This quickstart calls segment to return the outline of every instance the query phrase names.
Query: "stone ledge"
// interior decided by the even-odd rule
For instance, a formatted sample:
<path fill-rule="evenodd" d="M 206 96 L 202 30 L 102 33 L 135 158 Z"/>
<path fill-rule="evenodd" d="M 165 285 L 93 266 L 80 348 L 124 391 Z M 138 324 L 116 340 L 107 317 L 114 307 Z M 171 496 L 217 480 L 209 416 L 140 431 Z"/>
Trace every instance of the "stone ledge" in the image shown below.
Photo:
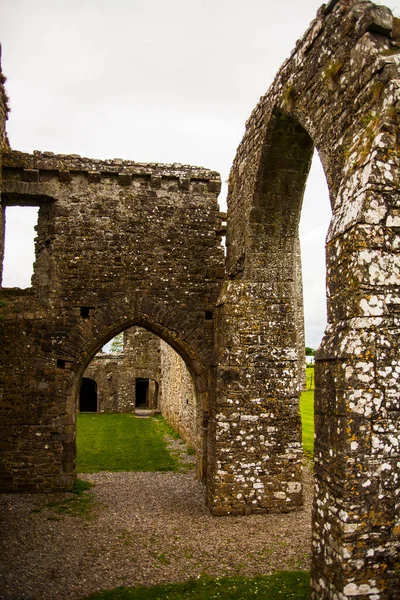
<path fill-rule="evenodd" d="M 199 167 L 175 163 L 171 164 L 159 163 L 141 163 L 127 160 L 117 159 L 102 160 L 85 158 L 75 154 L 67 155 L 35 151 L 31 154 L 12 150 L 3 154 L 3 168 L 14 169 L 22 169 L 26 171 L 57 171 L 63 173 L 90 173 L 93 181 L 93 174 L 104 176 L 110 174 L 127 177 L 138 176 L 143 176 L 178 179 L 182 181 L 193 180 L 203 181 L 210 184 L 208 189 L 212 192 L 217 192 L 220 185 L 220 176 L 218 172 Z"/>

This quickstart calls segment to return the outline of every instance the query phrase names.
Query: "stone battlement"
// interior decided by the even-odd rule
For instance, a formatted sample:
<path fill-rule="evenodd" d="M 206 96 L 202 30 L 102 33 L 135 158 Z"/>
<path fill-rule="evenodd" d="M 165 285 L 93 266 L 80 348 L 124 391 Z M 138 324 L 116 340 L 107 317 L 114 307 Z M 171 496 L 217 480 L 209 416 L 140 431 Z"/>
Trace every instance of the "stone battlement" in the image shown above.
<path fill-rule="evenodd" d="M 21 152 L 13 150 L 3 154 L 3 169 L 22 171 L 22 181 L 39 182 L 41 178 L 41 172 L 46 172 L 45 176 L 47 181 L 49 171 L 56 171 L 61 181 L 68 182 L 73 174 L 87 174 L 90 183 L 98 183 L 103 178 L 118 177 L 119 183 L 126 186 L 132 182 L 132 178 L 150 178 L 154 186 L 160 185 L 162 179 L 169 180 L 178 180 L 182 189 L 188 189 L 191 182 L 195 183 L 206 184 L 208 191 L 219 192 L 221 187 L 221 180 L 218 172 L 209 170 L 202 167 L 198 167 L 176 163 L 171 164 L 159 163 L 141 163 L 117 158 L 104 160 L 86 158 L 75 154 L 69 155 L 35 151 L 31 154 Z"/>

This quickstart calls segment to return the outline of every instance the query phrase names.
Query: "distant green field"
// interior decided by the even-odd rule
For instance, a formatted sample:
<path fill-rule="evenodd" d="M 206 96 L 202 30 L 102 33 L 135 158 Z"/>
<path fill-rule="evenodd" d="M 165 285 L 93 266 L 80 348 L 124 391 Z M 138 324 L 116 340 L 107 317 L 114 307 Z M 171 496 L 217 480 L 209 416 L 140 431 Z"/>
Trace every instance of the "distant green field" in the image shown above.
<path fill-rule="evenodd" d="M 302 393 L 300 401 L 300 407 L 302 422 L 302 431 L 303 447 L 305 452 L 308 456 L 313 457 L 314 451 L 314 368 L 307 368 L 307 390 Z"/>
<path fill-rule="evenodd" d="M 179 471 L 180 466 L 179 461 L 168 450 L 164 435 L 173 435 L 172 431 L 162 417 L 153 417 L 142 419 L 130 414 L 105 413 L 101 414 L 93 413 L 82 413 L 77 415 L 77 467 L 79 473 L 90 473 L 104 471 Z"/>

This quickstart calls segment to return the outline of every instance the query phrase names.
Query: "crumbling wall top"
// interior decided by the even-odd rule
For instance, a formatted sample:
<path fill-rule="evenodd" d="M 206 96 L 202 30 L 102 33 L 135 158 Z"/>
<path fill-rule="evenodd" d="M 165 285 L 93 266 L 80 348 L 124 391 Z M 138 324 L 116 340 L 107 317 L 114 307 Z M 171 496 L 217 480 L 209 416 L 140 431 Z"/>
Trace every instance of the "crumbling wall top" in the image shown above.
<path fill-rule="evenodd" d="M 69 155 L 35 151 L 31 154 L 12 150 L 3 155 L 3 168 L 46 170 L 68 170 L 72 172 L 98 172 L 104 175 L 111 174 L 125 173 L 134 176 L 160 176 L 164 178 L 181 179 L 193 179 L 206 182 L 214 181 L 220 183 L 220 176 L 218 172 L 209 170 L 205 168 L 175 163 L 171 164 L 161 163 L 143 163 L 116 158 L 104 160 L 87 158 L 74 154 Z"/>

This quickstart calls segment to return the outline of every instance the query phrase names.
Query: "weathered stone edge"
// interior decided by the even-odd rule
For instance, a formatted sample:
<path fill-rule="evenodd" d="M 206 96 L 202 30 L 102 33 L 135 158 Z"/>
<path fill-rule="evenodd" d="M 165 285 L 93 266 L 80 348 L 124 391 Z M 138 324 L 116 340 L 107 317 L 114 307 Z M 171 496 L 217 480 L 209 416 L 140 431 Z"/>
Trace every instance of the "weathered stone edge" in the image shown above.
<path fill-rule="evenodd" d="M 3 154 L 3 168 L 12 168 L 42 170 L 69 170 L 75 172 L 95 172 L 115 174 L 124 173 L 136 176 L 162 176 L 170 178 L 193 179 L 207 182 L 212 181 L 221 182 L 219 173 L 205 168 L 175 163 L 171 164 L 159 163 L 141 163 L 117 158 L 105 160 L 85 158 L 75 154 L 69 155 L 35 151 L 31 154 L 12 150 Z"/>

